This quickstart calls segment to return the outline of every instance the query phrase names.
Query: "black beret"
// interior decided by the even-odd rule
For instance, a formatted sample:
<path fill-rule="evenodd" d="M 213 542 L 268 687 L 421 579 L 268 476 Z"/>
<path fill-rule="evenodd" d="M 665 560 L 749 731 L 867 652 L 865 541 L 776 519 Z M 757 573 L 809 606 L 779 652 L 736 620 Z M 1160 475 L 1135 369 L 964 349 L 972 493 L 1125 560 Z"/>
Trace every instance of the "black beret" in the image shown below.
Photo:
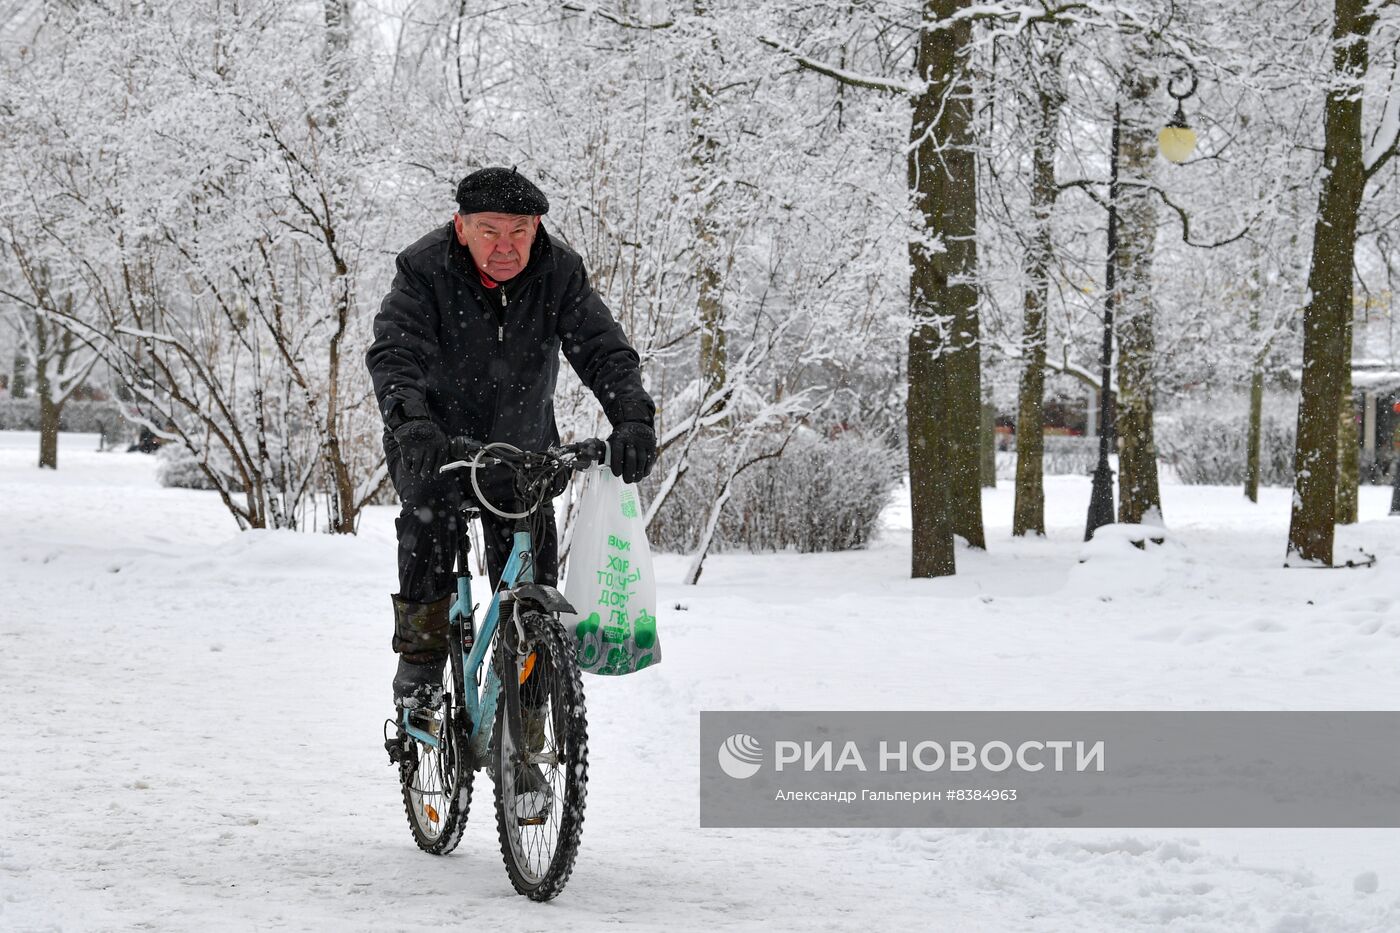
<path fill-rule="evenodd" d="M 513 168 L 492 167 L 481 169 L 466 176 L 458 184 L 456 195 L 460 214 L 483 212 L 529 215 L 542 215 L 548 212 L 548 200 L 541 190 Z"/>

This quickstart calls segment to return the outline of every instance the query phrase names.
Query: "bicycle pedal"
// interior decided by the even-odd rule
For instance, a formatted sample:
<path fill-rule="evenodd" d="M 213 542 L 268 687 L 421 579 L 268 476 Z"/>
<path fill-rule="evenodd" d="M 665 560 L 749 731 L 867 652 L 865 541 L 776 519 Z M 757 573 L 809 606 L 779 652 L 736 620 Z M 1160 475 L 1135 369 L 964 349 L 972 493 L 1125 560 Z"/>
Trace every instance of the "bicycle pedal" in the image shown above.
<path fill-rule="evenodd" d="M 398 765 L 408 757 L 409 752 L 405 735 L 394 720 L 385 720 L 385 731 L 384 746 L 388 755 L 390 766 Z M 395 731 L 393 735 L 388 734 L 391 728 Z"/>

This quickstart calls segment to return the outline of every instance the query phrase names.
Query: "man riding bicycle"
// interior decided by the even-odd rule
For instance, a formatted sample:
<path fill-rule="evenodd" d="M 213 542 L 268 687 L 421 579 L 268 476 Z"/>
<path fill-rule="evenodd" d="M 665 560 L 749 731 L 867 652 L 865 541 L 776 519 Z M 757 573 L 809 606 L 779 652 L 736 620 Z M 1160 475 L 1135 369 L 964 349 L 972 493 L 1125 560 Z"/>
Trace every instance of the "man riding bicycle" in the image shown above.
<path fill-rule="evenodd" d="M 383 440 L 390 476 L 402 503 L 397 529 L 399 592 L 393 596 L 394 623 L 393 649 L 400 655 L 393 687 L 396 706 L 407 708 L 437 703 L 448 649 L 449 608 L 456 588 L 452 573 L 462 501 L 472 498 L 459 473 L 439 474 L 452 435 L 508 444 L 527 450 L 542 450 L 559 442 L 552 404 L 561 350 L 585 385 L 596 395 L 614 429 L 608 439 L 613 473 L 633 483 L 649 474 L 656 458 L 655 406 L 642 384 L 638 357 L 602 299 L 592 290 L 580 256 L 540 224 L 549 202 L 539 188 L 513 169 L 486 168 L 466 176 L 457 187 L 454 221 L 427 234 L 397 256 L 395 280 L 374 321 L 374 339 L 366 358 L 385 427 Z M 492 586 L 497 586 L 512 546 L 512 523 L 483 510 L 485 550 Z M 536 582 L 557 585 L 558 552 L 551 505 L 544 505 L 543 537 L 536 545 Z M 512 476 L 505 471 L 485 476 L 481 492 L 503 511 L 516 511 Z"/>

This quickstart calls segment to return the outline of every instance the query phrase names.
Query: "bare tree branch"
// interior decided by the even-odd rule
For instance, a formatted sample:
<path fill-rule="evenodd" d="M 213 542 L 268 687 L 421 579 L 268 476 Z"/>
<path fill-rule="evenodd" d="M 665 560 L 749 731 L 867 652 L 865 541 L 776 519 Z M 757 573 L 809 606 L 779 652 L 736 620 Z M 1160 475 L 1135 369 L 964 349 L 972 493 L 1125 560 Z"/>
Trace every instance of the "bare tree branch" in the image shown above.
<path fill-rule="evenodd" d="M 831 78 L 845 85 L 905 96 L 912 96 L 918 93 L 918 89 L 913 85 L 882 77 L 856 74 L 816 60 L 785 44 L 765 36 L 758 36 L 759 42 L 786 55 L 802 68 Z"/>
<path fill-rule="evenodd" d="M 674 20 L 651 23 L 635 21 L 596 6 L 597 5 L 566 2 L 561 4 L 561 9 L 571 12 L 576 12 L 595 16 L 624 28 L 644 30 L 659 30 L 671 28 L 674 24 Z"/>

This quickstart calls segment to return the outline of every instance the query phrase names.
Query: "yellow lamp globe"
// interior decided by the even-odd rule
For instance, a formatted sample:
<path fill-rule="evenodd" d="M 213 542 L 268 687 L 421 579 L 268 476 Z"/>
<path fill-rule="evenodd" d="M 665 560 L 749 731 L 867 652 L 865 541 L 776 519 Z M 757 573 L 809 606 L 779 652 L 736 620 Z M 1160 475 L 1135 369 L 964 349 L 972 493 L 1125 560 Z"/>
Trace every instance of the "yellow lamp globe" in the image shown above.
<path fill-rule="evenodd" d="M 1194 153 L 1197 141 L 1197 134 L 1185 122 L 1179 109 L 1178 114 L 1158 134 L 1159 150 L 1164 157 L 1174 164 L 1182 164 Z"/>

